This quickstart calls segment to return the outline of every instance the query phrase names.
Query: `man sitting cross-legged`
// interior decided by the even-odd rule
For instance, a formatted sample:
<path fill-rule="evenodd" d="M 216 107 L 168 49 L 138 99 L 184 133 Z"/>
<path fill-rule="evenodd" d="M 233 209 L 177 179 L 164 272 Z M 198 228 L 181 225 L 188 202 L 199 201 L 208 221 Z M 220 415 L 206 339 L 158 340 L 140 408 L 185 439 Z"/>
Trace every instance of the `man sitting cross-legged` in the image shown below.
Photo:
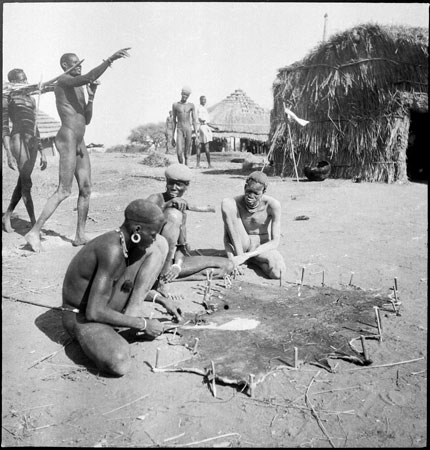
<path fill-rule="evenodd" d="M 163 266 L 168 250 L 166 239 L 159 234 L 165 220 L 163 213 L 159 207 L 148 201 L 139 199 L 130 203 L 125 210 L 125 220 L 119 229 L 105 233 L 88 242 L 73 258 L 67 270 L 63 284 L 63 307 L 69 311 L 63 311 L 63 325 L 70 335 L 77 340 L 87 356 L 94 361 L 99 369 L 118 376 L 124 375 L 130 369 L 131 359 L 127 342 L 113 327 L 125 327 L 137 332 L 142 332 L 151 337 L 156 337 L 164 331 L 161 321 L 143 318 L 141 309 L 143 301 L 155 301 L 165 307 L 168 312 L 181 321 L 181 311 L 175 307 L 172 301 L 151 290 Z M 72 309 L 79 309 L 77 313 Z"/>
<path fill-rule="evenodd" d="M 255 171 L 249 175 L 246 181 L 243 195 L 223 199 L 221 208 L 224 225 L 224 243 L 228 257 L 233 261 L 234 265 L 238 266 L 248 261 L 258 266 L 269 278 L 278 279 L 285 270 L 285 265 L 282 255 L 277 251 L 280 241 L 281 219 L 281 206 L 279 201 L 272 197 L 265 194 L 268 183 L 267 177 L 263 172 Z"/>
<path fill-rule="evenodd" d="M 214 269 L 212 278 L 222 278 L 234 270 L 233 264 L 228 258 L 220 256 L 213 256 L 191 255 L 188 250 L 186 239 L 186 210 L 210 210 L 210 208 L 191 207 L 182 197 L 186 192 L 191 179 L 191 170 L 183 164 L 173 164 L 165 170 L 166 184 L 166 192 L 151 195 L 146 199 L 156 204 L 164 211 L 166 222 L 160 234 L 165 237 L 169 245 L 166 261 L 160 273 L 158 291 L 166 293 L 165 283 L 171 282 L 177 278 L 184 279 L 203 279 L 206 269 Z"/>

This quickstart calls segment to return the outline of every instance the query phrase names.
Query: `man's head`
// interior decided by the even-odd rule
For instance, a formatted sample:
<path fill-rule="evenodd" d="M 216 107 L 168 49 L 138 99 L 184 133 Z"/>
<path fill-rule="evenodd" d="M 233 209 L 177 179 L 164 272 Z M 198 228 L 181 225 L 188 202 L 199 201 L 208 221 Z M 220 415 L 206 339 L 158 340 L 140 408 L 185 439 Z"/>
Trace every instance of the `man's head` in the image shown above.
<path fill-rule="evenodd" d="M 184 86 L 181 91 L 181 101 L 185 103 L 188 99 L 191 93 L 191 89 L 189 88 L 190 87 Z"/>
<path fill-rule="evenodd" d="M 171 165 L 165 170 L 166 184 L 166 192 L 170 198 L 182 197 L 186 191 L 190 182 L 191 178 L 191 171 L 186 165 L 177 163 Z"/>
<path fill-rule="evenodd" d="M 149 201 L 142 199 L 138 199 L 131 202 L 126 208 L 124 212 L 125 219 L 124 223 L 130 233 L 131 234 L 135 233 L 139 234 L 141 238 L 139 246 L 145 248 L 149 247 L 153 242 L 164 224 L 165 218 L 161 209 L 155 204 Z"/>
<path fill-rule="evenodd" d="M 8 81 L 12 83 L 27 83 L 27 78 L 25 73 L 22 69 L 16 68 L 8 72 Z"/>
<path fill-rule="evenodd" d="M 64 53 L 60 59 L 60 65 L 63 70 L 64 71 L 69 70 L 68 69 L 80 61 L 77 55 L 73 53 Z M 81 65 L 76 66 L 73 70 L 69 72 L 69 75 L 74 76 L 79 76 L 81 73 Z"/>
<path fill-rule="evenodd" d="M 244 198 L 246 206 L 250 209 L 255 209 L 259 204 L 263 194 L 264 194 L 268 185 L 268 179 L 265 173 L 259 171 L 255 171 L 250 174 L 246 180 L 244 191 L 245 191 Z"/>
<path fill-rule="evenodd" d="M 201 97 L 200 95 L 200 104 L 203 106 L 205 106 L 206 102 L 206 98 L 203 94 Z"/>

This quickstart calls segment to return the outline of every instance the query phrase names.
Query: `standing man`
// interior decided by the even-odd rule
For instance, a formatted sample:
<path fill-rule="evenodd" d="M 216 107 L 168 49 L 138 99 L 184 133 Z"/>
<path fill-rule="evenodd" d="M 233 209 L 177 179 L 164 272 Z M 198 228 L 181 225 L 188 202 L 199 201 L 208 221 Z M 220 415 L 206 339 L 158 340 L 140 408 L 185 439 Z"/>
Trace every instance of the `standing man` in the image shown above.
<path fill-rule="evenodd" d="M 205 107 L 206 103 L 206 97 L 201 95 L 200 100 L 200 104 L 197 109 L 197 115 L 199 122 L 199 136 L 200 144 L 201 145 L 197 144 L 197 153 L 196 157 L 197 159 L 196 168 L 200 168 L 200 153 L 202 149 L 205 153 L 208 164 L 208 168 L 212 168 L 210 160 L 210 143 L 213 139 L 212 133 L 212 129 L 217 130 L 219 129 L 213 126 L 209 122 L 209 114 L 207 108 Z"/>
<path fill-rule="evenodd" d="M 59 184 L 55 192 L 48 200 L 34 227 L 24 236 L 33 251 L 37 252 L 41 250 L 40 232 L 42 227 L 63 200 L 70 196 L 72 187 L 73 177 L 77 180 L 79 191 L 77 206 L 78 215 L 76 235 L 72 244 L 76 246 L 83 245 L 88 241 L 85 235 L 85 226 L 88 213 L 91 188 L 90 162 L 84 139 L 85 129 L 92 119 L 94 97 L 98 83 L 96 81 L 115 60 L 129 56 L 126 49 L 119 50 L 85 75 L 81 75 L 81 66 L 77 65 L 73 70 L 62 75 L 58 80 L 54 90 L 57 108 L 61 121 L 61 127 L 55 139 L 55 144 L 59 154 Z M 62 69 L 66 71 L 80 61 L 75 53 L 66 53 L 61 57 L 60 62 Z M 83 85 L 87 85 L 88 102 L 85 101 Z"/>
<path fill-rule="evenodd" d="M 192 124 L 197 137 L 198 125 L 194 103 L 188 103 L 187 101 L 191 93 L 191 89 L 187 87 L 183 87 L 181 93 L 181 100 L 173 104 L 172 108 L 173 118 L 172 145 L 174 148 L 177 144 L 177 157 L 180 164 L 188 165 L 188 157 L 191 152 L 192 138 Z M 175 141 L 175 131 L 177 138 Z"/>
<path fill-rule="evenodd" d="M 281 227 L 281 206 L 279 201 L 265 194 L 268 184 L 267 176 L 263 172 L 255 171 L 249 175 L 246 181 L 243 195 L 223 199 L 221 208 L 224 225 L 224 244 L 228 256 L 236 267 L 248 261 L 258 266 L 269 278 L 278 279 L 285 270 L 285 264 L 282 256 L 277 249 L 280 243 Z"/>
<path fill-rule="evenodd" d="M 165 129 L 166 147 L 166 154 L 170 153 L 169 152 L 169 146 L 171 145 L 171 141 L 173 136 L 173 123 L 172 112 L 170 109 L 168 117 L 166 119 Z"/>
<path fill-rule="evenodd" d="M 9 167 L 13 169 L 18 168 L 19 176 L 7 210 L 2 219 L 3 228 L 7 232 L 12 232 L 11 217 L 16 206 L 22 198 L 32 226 L 36 223 L 33 202 L 31 195 L 32 182 L 31 176 L 39 151 L 41 156 L 40 163 L 41 170 L 45 170 L 47 166 L 47 160 L 43 152 L 36 123 L 36 104 L 34 98 L 27 94 L 12 91 L 9 95 L 2 97 L 2 142 L 7 154 Z M 27 84 L 27 77 L 22 69 L 13 69 L 8 74 L 8 82 Z M 9 118 L 12 123 L 12 132 L 9 127 Z"/>

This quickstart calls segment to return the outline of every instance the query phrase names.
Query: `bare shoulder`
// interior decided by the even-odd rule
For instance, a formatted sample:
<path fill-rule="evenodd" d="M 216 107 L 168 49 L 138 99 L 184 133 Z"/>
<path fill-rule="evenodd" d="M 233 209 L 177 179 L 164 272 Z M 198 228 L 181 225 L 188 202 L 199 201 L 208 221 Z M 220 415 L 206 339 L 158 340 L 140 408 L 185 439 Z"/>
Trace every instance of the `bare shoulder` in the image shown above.
<path fill-rule="evenodd" d="M 239 204 L 240 201 L 243 197 L 243 195 L 238 195 L 240 196 L 231 197 L 227 197 L 223 198 L 221 203 L 223 207 L 224 206 L 230 206 Z"/>
<path fill-rule="evenodd" d="M 157 206 L 162 207 L 164 204 L 164 199 L 162 193 L 154 193 L 147 197 L 146 200 L 151 202 L 157 204 Z"/>
<path fill-rule="evenodd" d="M 264 195 L 262 199 L 265 203 L 266 201 L 267 206 L 275 210 L 280 210 L 281 208 L 281 203 L 277 199 L 273 197 L 268 195 Z"/>

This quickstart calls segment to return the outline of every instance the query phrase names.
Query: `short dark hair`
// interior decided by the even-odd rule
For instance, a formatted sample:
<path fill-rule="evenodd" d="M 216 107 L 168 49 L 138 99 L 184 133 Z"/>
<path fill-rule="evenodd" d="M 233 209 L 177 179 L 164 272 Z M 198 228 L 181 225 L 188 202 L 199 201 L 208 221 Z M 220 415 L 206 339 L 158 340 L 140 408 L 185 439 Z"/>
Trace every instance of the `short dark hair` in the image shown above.
<path fill-rule="evenodd" d="M 267 188 L 268 184 L 268 179 L 267 175 L 263 172 L 259 171 L 254 171 L 247 177 L 246 181 L 246 185 L 247 185 L 251 182 L 255 182 L 263 185 L 265 190 Z"/>
<path fill-rule="evenodd" d="M 7 78 L 8 76 L 8 81 L 11 82 L 15 81 L 17 79 L 17 75 L 20 73 L 24 73 L 25 74 L 23 69 L 17 68 L 15 68 L 8 72 Z"/>
<path fill-rule="evenodd" d="M 200 101 L 202 98 L 206 98 L 206 96 L 205 95 L 201 95 L 200 97 Z"/>
<path fill-rule="evenodd" d="M 60 59 L 60 66 L 63 67 L 63 63 L 69 60 L 71 56 L 76 56 L 76 54 L 74 53 L 66 53 L 62 55 Z"/>

